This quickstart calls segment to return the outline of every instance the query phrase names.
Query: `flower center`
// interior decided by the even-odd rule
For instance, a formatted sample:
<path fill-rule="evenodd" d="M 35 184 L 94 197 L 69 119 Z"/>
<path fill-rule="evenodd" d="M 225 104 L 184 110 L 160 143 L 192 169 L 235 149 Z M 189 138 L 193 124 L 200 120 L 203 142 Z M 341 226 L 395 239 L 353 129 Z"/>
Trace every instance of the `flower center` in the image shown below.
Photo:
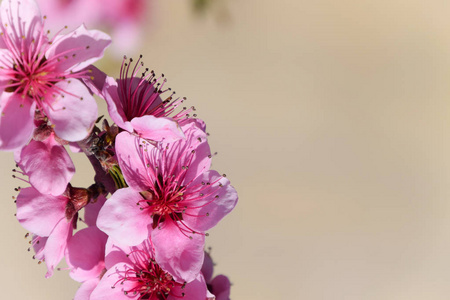
<path fill-rule="evenodd" d="M 5 90 L 8 92 L 14 92 L 18 94 L 28 95 L 33 98 L 37 95 L 39 97 L 45 95 L 45 86 L 50 87 L 51 85 L 48 81 L 49 70 L 46 70 L 45 63 L 47 59 L 43 58 L 39 61 L 33 63 L 29 65 L 24 65 L 23 62 L 15 63 L 10 73 L 11 78 L 9 82 L 9 86 Z M 36 63 L 35 67 L 31 66 Z"/>
<path fill-rule="evenodd" d="M 140 193 L 143 199 L 138 201 L 137 205 L 141 205 L 141 210 L 149 210 L 153 220 L 152 228 L 154 229 L 167 218 L 170 218 L 175 221 L 183 221 L 182 213 L 184 208 L 180 207 L 179 202 L 183 200 L 183 197 L 185 188 L 182 186 L 178 186 L 175 182 L 164 179 L 162 175 L 158 175 L 158 178 L 155 183 L 153 189 L 148 190 Z"/>
<path fill-rule="evenodd" d="M 131 257 L 135 260 L 135 264 L 133 268 L 129 268 L 121 272 L 120 279 L 115 283 L 114 287 L 118 284 L 123 284 L 125 281 L 132 284 L 133 287 L 127 290 L 123 290 L 125 295 L 140 295 L 138 300 L 165 300 L 169 295 L 175 286 L 183 287 L 183 285 L 174 281 L 173 277 L 168 273 L 163 270 L 147 252 L 140 250 L 135 250 L 126 256 Z"/>

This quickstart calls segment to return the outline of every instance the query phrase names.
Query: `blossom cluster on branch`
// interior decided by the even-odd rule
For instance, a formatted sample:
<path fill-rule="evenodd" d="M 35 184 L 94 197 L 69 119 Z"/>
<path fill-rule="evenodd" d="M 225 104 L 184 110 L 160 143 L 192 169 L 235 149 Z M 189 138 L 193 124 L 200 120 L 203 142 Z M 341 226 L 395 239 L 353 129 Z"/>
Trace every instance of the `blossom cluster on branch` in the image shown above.
<path fill-rule="evenodd" d="M 86 29 L 84 25 L 66 34 L 63 30 L 52 36 L 45 28 L 46 17 L 41 16 L 39 8 L 34 0 L 3 0 L 0 7 L 0 86 L 0 150 L 13 151 L 17 167 L 14 176 L 28 183 L 29 187 L 19 188 L 16 200 L 18 221 L 29 232 L 35 259 L 45 262 L 47 269 L 46 277 L 50 277 L 61 260 L 65 257 L 72 279 L 82 283 L 74 299 L 79 300 L 124 299 L 215 299 L 222 300 L 229 299 L 230 281 L 222 274 L 212 279 L 212 259 L 204 250 L 207 231 L 213 227 L 235 207 L 239 196 L 226 177 L 210 169 L 212 157 L 204 122 L 196 117 L 193 107 L 181 107 L 185 99 L 175 97 L 175 93 L 165 87 L 166 79 L 145 68 L 140 58 L 136 61 L 124 57 L 118 80 L 91 65 L 102 57 L 111 40 L 108 35 L 100 31 Z M 94 182 L 88 187 L 75 187 L 70 184 L 76 169 L 68 153 L 67 148 L 74 152 L 81 152 L 87 156 L 95 171 Z M 109 116 L 114 123 L 110 125 L 106 119 L 98 118 L 95 94 L 107 103 Z M 80 221 L 85 228 L 77 230 Z"/>

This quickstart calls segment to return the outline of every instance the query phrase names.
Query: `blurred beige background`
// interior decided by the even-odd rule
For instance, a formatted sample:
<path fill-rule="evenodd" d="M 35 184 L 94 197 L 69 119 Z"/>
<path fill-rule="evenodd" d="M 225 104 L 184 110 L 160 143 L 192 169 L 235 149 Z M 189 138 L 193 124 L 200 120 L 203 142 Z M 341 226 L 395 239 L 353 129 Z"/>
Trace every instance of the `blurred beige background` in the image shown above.
<path fill-rule="evenodd" d="M 282 299 L 328 300 L 395 299 L 450 299 L 450 3 L 446 1 L 390 0 L 373 1 L 231 0 L 219 4 L 201 18 L 193 13 L 189 1 L 166 0 L 155 3 L 142 51 L 146 65 L 167 76 L 170 86 L 196 106 L 200 117 L 207 122 L 212 149 L 220 153 L 213 161 L 214 168 L 227 174 L 240 196 L 240 201 L 234 212 L 215 228 L 207 240 L 217 265 L 216 272 L 228 275 L 233 283 L 231 299 L 255 300 Z M 72 298 L 78 286 L 63 270 L 50 279 L 44 279 L 45 267 L 32 260 L 23 236 L 25 232 L 14 218 L 15 206 L 10 198 L 19 182 L 11 178 L 12 154 L 3 153 L 1 187 L 3 191 L 1 264 L 4 270 L 0 276 L 1 299 L 63 300 Z M 89 185 L 91 174 L 84 158 L 80 157 L 75 185 Z M 117 63 L 107 67 L 117 73 Z"/>

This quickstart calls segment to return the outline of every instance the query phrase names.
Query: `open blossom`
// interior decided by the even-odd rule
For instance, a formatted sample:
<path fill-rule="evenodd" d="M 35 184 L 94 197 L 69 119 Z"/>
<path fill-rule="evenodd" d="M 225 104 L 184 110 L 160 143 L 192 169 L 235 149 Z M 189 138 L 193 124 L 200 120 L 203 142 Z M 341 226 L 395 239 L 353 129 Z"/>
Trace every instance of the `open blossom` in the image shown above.
<path fill-rule="evenodd" d="M 236 191 L 230 184 L 228 179 L 214 171 L 210 170 L 211 156 L 206 134 L 203 130 L 203 121 L 192 119 L 181 127 L 187 138 L 171 143 L 151 144 L 124 131 L 116 137 L 116 154 L 124 177 L 129 187 L 117 190 L 105 204 L 99 214 L 97 226 L 115 240 L 126 245 L 137 245 L 150 236 L 154 244 L 156 261 L 177 279 L 192 280 L 197 276 L 203 262 L 203 253 L 205 232 L 214 226 L 235 207 L 238 198 Z"/>
<path fill-rule="evenodd" d="M 46 261 L 48 271 L 46 277 L 51 276 L 56 265 L 60 262 L 64 255 L 68 240 L 72 236 L 72 232 L 77 220 L 78 211 L 88 203 L 89 199 L 88 193 L 86 189 L 74 188 L 69 185 L 66 190 L 62 195 L 56 196 L 41 193 L 33 187 L 23 188 L 21 189 L 16 201 L 17 207 L 17 218 L 20 224 L 34 235 L 38 239 L 44 238 L 45 247 L 41 241 L 40 252 L 40 256 Z"/>
<path fill-rule="evenodd" d="M 29 141 L 35 127 L 34 122 L 35 110 L 38 110 L 47 117 L 52 125 L 57 136 L 68 141 L 79 141 L 87 136 L 97 117 L 97 105 L 89 91 L 80 79 L 89 78 L 89 71 L 85 68 L 103 56 L 104 49 L 110 44 L 110 37 L 99 31 L 86 29 L 83 25 L 68 34 L 59 34 L 50 39 L 44 29 L 44 21 L 40 14 L 39 8 L 33 0 L 3 0 L 0 7 L 0 87 L 2 91 L 0 95 L 0 150 L 11 150 L 22 147 Z"/>
<path fill-rule="evenodd" d="M 175 280 L 173 276 L 162 268 L 155 260 L 154 252 L 150 241 L 146 240 L 142 243 L 138 245 L 130 247 L 117 244 L 110 238 L 107 243 L 105 263 L 107 270 L 98 284 L 90 296 L 90 300 L 100 300 L 119 299 L 130 300 L 128 299 L 141 300 L 145 299 L 154 300 L 160 299 L 173 300 L 181 299 L 190 300 L 199 300 L 206 299 L 207 293 L 206 284 L 202 274 L 200 273 L 192 280 L 188 282 L 180 281 Z"/>
<path fill-rule="evenodd" d="M 164 87 L 166 80 L 163 76 L 158 78 L 154 72 L 147 69 L 142 70 L 144 65 L 139 60 L 133 65 L 133 60 L 124 58 L 120 72 L 120 78 L 116 80 L 111 77 L 106 77 L 104 82 L 98 83 L 102 85 L 101 95 L 106 101 L 108 105 L 108 111 L 113 121 L 121 128 L 126 130 L 131 133 L 135 132 L 142 137 L 156 141 L 164 140 L 166 142 L 174 141 L 185 137 L 179 126 L 189 119 L 185 117 L 195 108 L 185 108 L 176 114 L 174 111 L 184 100 L 184 98 L 173 98 L 175 93 L 170 93 L 164 100 L 160 97 L 171 90 Z"/>

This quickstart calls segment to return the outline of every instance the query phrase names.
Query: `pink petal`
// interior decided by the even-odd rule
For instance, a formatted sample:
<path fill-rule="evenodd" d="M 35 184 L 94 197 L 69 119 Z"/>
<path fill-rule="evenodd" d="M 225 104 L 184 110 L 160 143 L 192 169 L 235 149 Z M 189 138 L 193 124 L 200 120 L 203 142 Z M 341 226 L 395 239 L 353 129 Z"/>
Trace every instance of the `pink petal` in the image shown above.
<path fill-rule="evenodd" d="M 216 300 L 229 300 L 230 298 L 230 294 L 231 284 L 227 276 L 221 275 L 217 275 L 210 283 L 210 284 L 212 291 L 216 297 Z"/>
<path fill-rule="evenodd" d="M 122 281 L 123 278 L 120 274 L 120 270 L 125 270 L 133 267 L 129 264 L 123 263 L 118 263 L 107 270 L 100 281 L 97 286 L 94 290 L 91 295 L 90 300 L 122 300 L 138 299 L 139 294 L 134 295 L 132 294 L 125 295 L 124 291 L 130 290 L 134 287 L 134 283 L 130 281 Z M 120 283 L 123 282 L 123 284 Z"/>
<path fill-rule="evenodd" d="M 4 92 L 0 94 L 0 150 L 13 150 L 24 146 L 31 138 L 35 127 L 33 122 L 36 104 L 27 97 L 23 99 L 23 98 L 15 94 Z"/>
<path fill-rule="evenodd" d="M 111 118 L 119 127 L 128 131 L 131 133 L 133 132 L 133 128 L 131 124 L 127 121 L 118 93 L 118 85 L 115 79 L 111 77 L 106 77 L 101 95 L 107 103 L 109 113 Z"/>
<path fill-rule="evenodd" d="M 38 40 L 39 34 L 42 30 L 42 20 L 39 8 L 34 0 L 5 0 L 1 2 L 0 11 L 0 15 L 2 24 L 6 31 L 5 34 L 9 34 L 19 48 L 22 42 L 22 37 L 25 37 L 25 45 L 29 45 L 33 39 Z"/>
<path fill-rule="evenodd" d="M 106 34 L 97 30 L 87 30 L 85 26 L 82 25 L 74 31 L 68 34 L 58 36 L 45 54 L 46 58 L 50 59 L 57 56 L 61 57 L 61 61 L 56 66 L 56 71 L 62 71 L 70 70 L 74 72 L 78 71 L 90 65 L 99 59 L 103 57 L 105 49 L 111 42 L 111 38 Z"/>
<path fill-rule="evenodd" d="M 238 200 L 238 196 L 236 191 L 230 184 L 229 180 L 218 173 L 217 171 L 212 170 L 202 174 L 195 179 L 190 186 L 193 189 L 189 189 L 185 194 L 187 194 L 185 201 L 190 204 L 183 217 L 184 222 L 191 228 L 200 232 L 204 232 L 213 227 L 236 206 Z"/>
<path fill-rule="evenodd" d="M 181 232 L 179 227 L 171 219 L 167 219 L 160 227 L 152 231 L 151 236 L 155 250 L 155 259 L 160 266 L 174 277 L 175 281 L 182 282 L 184 281 L 189 282 L 195 279 L 201 270 L 204 258 L 204 236 L 199 234 L 190 234 L 190 236 L 186 236 Z"/>
<path fill-rule="evenodd" d="M 73 300 L 90 300 L 90 297 L 93 291 L 97 286 L 100 280 L 97 276 L 96 278 L 91 279 L 84 282 L 83 283 L 77 291 Z"/>
<path fill-rule="evenodd" d="M 108 238 L 105 248 L 105 268 L 109 269 L 118 263 L 127 263 L 132 265 L 133 263 L 128 255 L 130 253 L 135 249 L 140 249 L 142 245 L 146 243 L 146 241 L 136 247 L 136 246 L 129 247 L 129 246 L 120 245 L 115 241 L 111 238 Z"/>
<path fill-rule="evenodd" d="M 121 170 L 128 185 L 138 191 L 148 190 L 148 186 L 155 184 L 148 179 L 147 170 L 145 166 L 146 164 L 143 159 L 142 155 L 143 151 L 139 146 L 139 139 L 127 132 L 122 132 L 116 136 L 116 153 Z"/>
<path fill-rule="evenodd" d="M 18 165 L 20 162 L 20 160 L 21 152 L 23 148 L 19 148 L 15 149 L 13 153 L 14 159 L 14 160 Z"/>
<path fill-rule="evenodd" d="M 73 153 L 79 153 L 83 152 L 83 150 L 79 145 L 78 143 L 74 142 L 70 142 L 68 146 L 70 151 Z"/>
<path fill-rule="evenodd" d="M 204 260 L 201 271 L 207 283 L 208 282 L 212 279 L 213 272 L 213 269 L 214 265 L 211 256 L 210 257 L 209 253 L 205 252 L 204 259 Z"/>
<path fill-rule="evenodd" d="M 78 80 L 67 80 L 56 84 L 56 88 L 63 90 L 63 97 L 56 94 L 56 100 L 50 99 L 47 101 L 54 101 L 51 105 L 47 112 L 51 122 L 55 125 L 55 133 L 61 138 L 68 141 L 78 141 L 84 139 L 90 132 L 97 118 L 97 105 L 94 98 L 90 94 L 86 86 Z M 52 98 L 54 96 L 49 94 L 48 98 Z"/>
<path fill-rule="evenodd" d="M 184 288 L 176 287 L 171 291 L 171 295 L 166 300 L 176 300 L 181 299 L 177 296 L 184 294 L 183 300 L 202 300 L 206 299 L 207 295 L 207 290 L 206 283 L 202 275 L 203 274 L 198 274 L 198 276 L 192 281 L 186 284 Z M 175 294 L 176 296 L 171 296 Z"/>
<path fill-rule="evenodd" d="M 35 252 L 35 254 L 33 258 L 38 260 L 40 261 L 44 260 L 44 251 L 46 243 L 48 239 L 48 237 L 40 237 L 36 235 L 33 234 L 32 243 L 33 241 L 33 248 Z"/>
<path fill-rule="evenodd" d="M 149 228 L 152 221 L 148 213 L 140 210 L 140 206 L 136 204 L 142 197 L 140 194 L 131 188 L 124 188 L 116 191 L 106 202 L 100 211 L 97 222 L 98 227 L 112 238 L 121 244 L 132 246 L 140 244 L 143 240 L 147 238 L 149 234 Z"/>
<path fill-rule="evenodd" d="M 17 213 L 16 215 L 18 220 L 23 227 L 39 236 L 44 237 L 49 236 L 55 226 L 59 223 L 61 219 L 65 219 L 65 209 L 68 199 L 62 196 L 58 197 L 39 193 L 36 189 L 31 187 L 27 188 L 22 188 L 17 198 L 16 205 L 17 203 Z"/>
<path fill-rule="evenodd" d="M 185 138 L 183 132 L 179 126 L 177 122 L 169 118 L 161 117 L 158 118 L 149 114 L 144 116 L 131 119 L 131 124 L 138 135 L 144 138 L 156 141 L 173 142 L 177 140 Z"/>
<path fill-rule="evenodd" d="M 105 245 L 108 238 L 106 234 L 100 231 L 97 227 L 93 226 L 78 231 L 70 240 L 67 246 L 66 253 L 66 262 L 71 269 L 70 274 L 71 278 L 77 281 L 82 282 L 99 276 L 105 267 L 104 261 L 105 255 Z"/>
<path fill-rule="evenodd" d="M 52 276 L 54 269 L 63 258 L 67 243 L 69 239 L 72 234 L 72 220 L 68 220 L 64 217 L 57 225 L 51 233 L 46 243 L 44 250 L 45 263 L 46 263 L 48 271 L 45 277 L 48 278 Z"/>
<path fill-rule="evenodd" d="M 177 141 L 185 147 L 184 151 L 188 151 L 195 150 L 192 161 L 190 160 L 189 168 L 186 172 L 185 178 L 183 183 L 187 185 L 195 178 L 202 173 L 208 171 L 210 167 L 211 163 L 210 155 L 211 153 L 209 145 L 207 141 L 207 134 L 202 130 L 203 122 L 196 119 L 192 119 L 187 123 L 182 126 L 182 130 L 183 130 L 186 136 L 186 140 Z M 177 147 L 175 142 L 173 147 L 169 146 L 171 152 L 175 151 L 179 151 L 181 147 Z"/>
<path fill-rule="evenodd" d="M 85 208 L 85 212 L 84 219 L 85 223 L 89 226 L 95 226 L 97 221 L 98 215 L 100 210 L 103 206 L 106 200 L 106 198 L 102 195 L 100 195 L 97 199 L 95 203 L 89 203 Z"/>
<path fill-rule="evenodd" d="M 75 172 L 75 168 L 70 157 L 64 147 L 57 143 L 54 138 L 53 133 L 51 136 L 42 142 L 32 140 L 28 145 L 24 147 L 21 153 L 20 167 L 29 177 L 30 182 L 41 194 L 50 194 L 55 196 L 62 195 Z"/>
<path fill-rule="evenodd" d="M 96 67 L 92 65 L 90 65 L 84 69 L 90 71 L 89 76 L 90 78 L 83 79 L 83 82 L 88 86 L 92 93 L 101 96 L 101 93 L 105 84 L 106 78 L 107 78 L 106 74 Z"/>

